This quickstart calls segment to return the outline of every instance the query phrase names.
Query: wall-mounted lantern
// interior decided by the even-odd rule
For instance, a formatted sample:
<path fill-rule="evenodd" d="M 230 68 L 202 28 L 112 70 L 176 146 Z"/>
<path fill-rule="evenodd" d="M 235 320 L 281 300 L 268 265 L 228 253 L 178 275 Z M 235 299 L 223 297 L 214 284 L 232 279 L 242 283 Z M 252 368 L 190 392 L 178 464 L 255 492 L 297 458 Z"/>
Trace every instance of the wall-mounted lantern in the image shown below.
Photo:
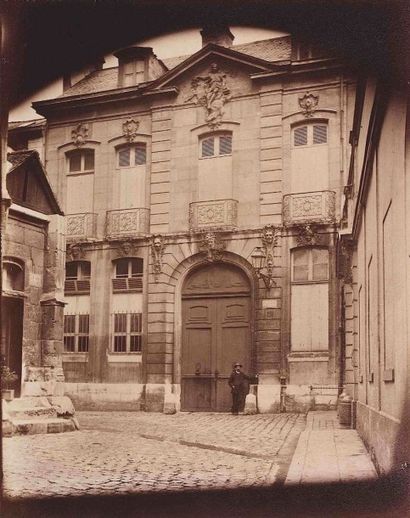
<path fill-rule="evenodd" d="M 269 289 L 275 286 L 275 282 L 273 278 L 273 263 L 272 258 L 270 254 L 267 256 L 264 249 L 261 247 L 256 247 L 251 255 L 251 259 L 252 265 L 256 272 L 258 278 L 261 278 L 264 282 L 265 286 Z M 265 272 L 261 271 L 265 269 Z"/>

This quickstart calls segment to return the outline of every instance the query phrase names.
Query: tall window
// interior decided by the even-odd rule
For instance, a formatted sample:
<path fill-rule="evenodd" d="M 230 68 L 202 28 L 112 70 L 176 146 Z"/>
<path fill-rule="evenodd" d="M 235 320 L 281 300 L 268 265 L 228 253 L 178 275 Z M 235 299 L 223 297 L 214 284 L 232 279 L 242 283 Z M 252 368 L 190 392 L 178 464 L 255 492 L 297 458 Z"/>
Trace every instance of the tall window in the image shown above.
<path fill-rule="evenodd" d="M 329 309 L 329 292 L 328 288 L 329 272 L 329 254 L 327 249 L 317 248 L 301 248 L 292 251 L 291 263 L 292 267 L 291 306 L 291 343 L 293 352 L 300 352 L 323 351 L 328 349 Z"/>
<path fill-rule="evenodd" d="M 131 167 L 146 164 L 146 143 L 135 143 L 137 144 L 123 146 L 119 147 L 117 153 L 118 167 Z"/>
<path fill-rule="evenodd" d="M 113 318 L 113 352 L 140 352 L 142 348 L 142 313 L 132 313 L 120 312 L 118 313 L 114 313 Z"/>
<path fill-rule="evenodd" d="M 224 156 L 232 154 L 232 133 L 223 133 L 225 134 L 220 134 L 208 136 L 200 139 L 200 158 L 207 158 L 219 156 Z"/>
<path fill-rule="evenodd" d="M 81 293 L 88 294 L 90 291 L 91 263 L 87 261 L 74 261 L 66 263 L 65 293 L 74 293 L 78 294 Z"/>
<path fill-rule="evenodd" d="M 140 258 L 125 258 L 115 261 L 113 284 L 113 292 L 135 291 L 140 292 L 143 286 L 142 282 L 143 272 L 143 260 Z"/>
<path fill-rule="evenodd" d="M 320 191 L 327 190 L 329 185 L 329 169 L 328 146 L 329 135 L 328 134 L 328 125 L 324 122 L 319 122 L 295 126 L 292 130 L 291 135 L 291 193 L 296 193 Z"/>
<path fill-rule="evenodd" d="M 66 210 L 66 214 L 78 214 L 89 213 L 93 211 L 94 182 L 95 160 L 95 154 L 93 149 L 77 149 L 72 151 L 67 152 L 66 156 L 67 162 L 67 169 Z"/>
<path fill-rule="evenodd" d="M 89 314 L 70 314 L 68 315 L 64 315 L 64 352 L 88 352 L 89 346 Z"/>

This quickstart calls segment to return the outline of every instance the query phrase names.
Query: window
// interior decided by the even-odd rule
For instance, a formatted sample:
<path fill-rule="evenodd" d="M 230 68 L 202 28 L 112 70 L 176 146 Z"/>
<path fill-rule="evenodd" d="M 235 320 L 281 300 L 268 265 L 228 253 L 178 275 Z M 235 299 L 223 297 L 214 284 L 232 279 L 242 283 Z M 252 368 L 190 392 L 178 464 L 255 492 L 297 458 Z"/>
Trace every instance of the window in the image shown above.
<path fill-rule="evenodd" d="M 292 271 L 292 282 L 316 282 L 327 281 L 329 276 L 328 267 L 328 249 L 313 248 L 311 249 L 297 249 L 293 251 L 292 256 L 293 260 Z"/>
<path fill-rule="evenodd" d="M 89 293 L 90 291 L 91 263 L 87 261 L 74 261 L 66 263 L 65 293 Z"/>
<path fill-rule="evenodd" d="M 315 124 L 300 126 L 296 127 L 293 132 L 293 145 L 296 147 L 310 145 L 327 144 L 327 125 L 322 123 L 323 124 Z"/>
<path fill-rule="evenodd" d="M 138 144 L 128 146 L 124 146 L 118 149 L 118 167 L 131 167 L 146 164 L 146 143 L 136 143 Z"/>
<path fill-rule="evenodd" d="M 4 259 L 3 264 L 3 276 L 2 280 L 3 284 L 3 289 L 7 290 L 20 291 L 24 291 L 24 269 L 23 265 L 18 262 L 11 259 Z"/>
<path fill-rule="evenodd" d="M 209 136 L 204 138 L 200 140 L 201 148 L 201 158 L 206 158 L 218 156 L 224 156 L 232 154 L 232 134 L 227 133 L 213 136 Z"/>
<path fill-rule="evenodd" d="M 123 74 L 123 87 L 132 86 L 143 82 L 145 78 L 145 69 L 143 60 L 133 60 L 124 63 Z"/>
<path fill-rule="evenodd" d="M 85 173 L 89 174 L 94 172 L 94 150 L 86 149 L 77 150 L 71 151 L 67 153 L 68 167 L 68 173 Z"/>
<path fill-rule="evenodd" d="M 115 276 L 113 280 L 113 292 L 134 291 L 138 292 L 142 291 L 143 261 L 141 258 L 133 258 L 131 259 L 125 258 L 115 261 Z"/>
<path fill-rule="evenodd" d="M 70 315 L 64 315 L 64 352 L 88 352 L 89 348 L 89 314 L 72 314 Z"/>
<path fill-rule="evenodd" d="M 126 353 L 129 352 L 141 352 L 142 348 L 142 313 L 114 313 L 113 318 L 113 351 Z"/>

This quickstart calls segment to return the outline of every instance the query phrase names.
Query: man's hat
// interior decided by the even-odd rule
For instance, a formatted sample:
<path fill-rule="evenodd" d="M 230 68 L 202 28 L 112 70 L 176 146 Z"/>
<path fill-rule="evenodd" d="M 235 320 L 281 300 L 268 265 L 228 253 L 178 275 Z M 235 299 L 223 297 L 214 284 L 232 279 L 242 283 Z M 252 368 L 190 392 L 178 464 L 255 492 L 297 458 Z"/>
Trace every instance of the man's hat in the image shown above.
<path fill-rule="evenodd" d="M 238 362 L 237 361 L 234 365 L 234 367 L 238 366 L 242 368 L 242 364 L 241 364 Z"/>

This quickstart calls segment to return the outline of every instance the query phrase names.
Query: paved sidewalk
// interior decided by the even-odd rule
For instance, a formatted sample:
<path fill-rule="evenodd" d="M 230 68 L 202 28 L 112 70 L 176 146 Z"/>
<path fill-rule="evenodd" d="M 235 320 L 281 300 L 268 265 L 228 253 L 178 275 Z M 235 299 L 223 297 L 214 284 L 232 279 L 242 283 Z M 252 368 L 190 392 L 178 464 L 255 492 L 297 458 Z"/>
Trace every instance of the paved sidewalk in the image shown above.
<path fill-rule="evenodd" d="M 356 430 L 340 426 L 335 411 L 314 411 L 308 413 L 305 431 L 301 433 L 286 479 L 285 484 L 290 485 L 311 483 L 354 482 L 366 480 L 377 479 L 377 472 L 363 443 Z"/>

